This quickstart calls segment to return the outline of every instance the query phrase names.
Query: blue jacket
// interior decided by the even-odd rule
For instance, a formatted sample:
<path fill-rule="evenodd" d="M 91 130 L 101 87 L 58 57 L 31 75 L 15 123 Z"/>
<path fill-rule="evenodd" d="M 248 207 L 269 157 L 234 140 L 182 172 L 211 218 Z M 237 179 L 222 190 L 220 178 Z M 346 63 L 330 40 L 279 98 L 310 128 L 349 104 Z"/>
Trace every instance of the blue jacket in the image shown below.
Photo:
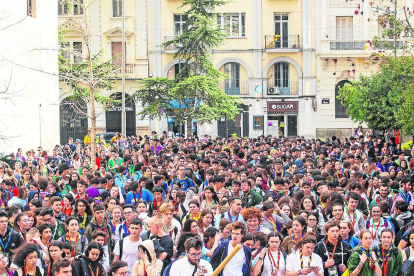
<path fill-rule="evenodd" d="M 214 270 L 218 267 L 227 256 L 228 254 L 228 246 L 230 241 L 225 241 L 216 248 L 211 258 L 210 262 Z M 251 249 L 244 245 L 243 244 L 243 248 L 245 256 L 246 261 L 242 268 L 243 276 L 250 276 L 251 264 L 250 260 L 251 258 Z M 218 275 L 222 275 L 223 271 Z"/>
<path fill-rule="evenodd" d="M 142 189 L 142 193 L 141 194 L 137 193 L 136 192 L 134 197 L 134 193 L 131 191 L 126 194 L 125 202 L 126 204 L 130 204 L 137 205 L 138 201 L 138 200 L 142 198 L 146 203 L 153 201 L 154 199 L 153 195 L 146 189 Z"/>

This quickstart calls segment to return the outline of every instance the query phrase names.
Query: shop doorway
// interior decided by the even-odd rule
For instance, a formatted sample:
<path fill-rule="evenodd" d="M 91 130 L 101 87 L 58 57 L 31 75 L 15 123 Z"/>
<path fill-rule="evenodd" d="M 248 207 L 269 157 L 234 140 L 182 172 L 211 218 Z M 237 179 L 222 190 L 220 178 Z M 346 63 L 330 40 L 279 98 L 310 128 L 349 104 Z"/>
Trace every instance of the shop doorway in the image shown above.
<path fill-rule="evenodd" d="M 283 136 L 288 137 L 293 137 L 297 136 L 297 115 L 278 114 L 274 114 L 270 115 L 269 113 L 268 120 L 268 134 L 271 135 L 279 137 L 283 135 Z"/>

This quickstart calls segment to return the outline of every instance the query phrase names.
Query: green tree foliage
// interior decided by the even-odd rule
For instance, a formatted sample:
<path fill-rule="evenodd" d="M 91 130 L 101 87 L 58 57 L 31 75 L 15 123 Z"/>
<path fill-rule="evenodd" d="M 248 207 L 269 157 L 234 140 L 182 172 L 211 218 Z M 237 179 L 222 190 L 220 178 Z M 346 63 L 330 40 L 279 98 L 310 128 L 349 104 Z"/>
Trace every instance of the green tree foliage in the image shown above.
<path fill-rule="evenodd" d="M 179 45 L 174 57 L 180 61 L 180 70 L 174 80 L 163 78 L 150 78 L 142 81 L 143 88 L 135 92 L 135 99 L 141 101 L 143 109 L 139 114 L 143 117 L 155 118 L 163 116 L 174 117 L 176 121 L 187 123 L 187 132 L 190 136 L 192 132 L 192 121 L 195 117 L 201 123 L 214 121 L 224 117 L 233 119 L 235 115 L 241 112 L 238 98 L 228 95 L 219 88 L 219 83 L 227 77 L 215 69 L 211 61 L 210 50 L 222 45 L 226 36 L 216 22 L 219 15 L 215 12 L 216 8 L 226 4 L 227 0 L 184 0 L 181 6 L 187 19 L 183 27 L 183 33 L 178 37 L 167 42 L 162 45 L 164 49 Z"/>
<path fill-rule="evenodd" d="M 59 51 L 59 73 L 60 81 L 64 82 L 68 87 L 69 97 L 71 101 L 66 103 L 72 105 L 73 108 L 80 116 L 87 117 L 90 121 L 91 154 L 91 164 L 95 164 L 96 154 L 96 118 L 107 108 L 119 102 L 103 94 L 103 90 L 112 90 L 117 80 L 119 80 L 120 68 L 113 62 L 116 57 L 107 61 L 102 61 L 102 51 L 95 53 L 92 50 L 92 37 L 97 35 L 92 33 L 88 17 L 90 5 L 84 5 L 83 1 L 75 0 L 69 1 L 77 5 L 83 10 L 83 15 L 75 18 L 75 25 L 72 29 L 79 31 L 83 45 L 84 52 L 78 51 L 65 42 L 64 34 L 67 30 L 60 28 L 59 33 L 60 50 Z M 97 111 L 96 104 L 100 104 L 105 108 Z M 60 0 L 64 3 L 68 2 L 65 0 Z"/>
<path fill-rule="evenodd" d="M 403 57 L 398 59 L 390 59 L 384 60 L 380 67 L 379 73 L 368 76 L 360 76 L 359 80 L 345 85 L 339 92 L 338 97 L 341 101 L 348 109 L 348 114 L 350 118 L 359 122 L 365 122 L 371 128 L 383 130 L 389 130 L 395 128 L 401 129 L 405 134 L 414 135 L 414 118 L 412 115 L 414 108 L 414 59 L 410 57 Z"/>

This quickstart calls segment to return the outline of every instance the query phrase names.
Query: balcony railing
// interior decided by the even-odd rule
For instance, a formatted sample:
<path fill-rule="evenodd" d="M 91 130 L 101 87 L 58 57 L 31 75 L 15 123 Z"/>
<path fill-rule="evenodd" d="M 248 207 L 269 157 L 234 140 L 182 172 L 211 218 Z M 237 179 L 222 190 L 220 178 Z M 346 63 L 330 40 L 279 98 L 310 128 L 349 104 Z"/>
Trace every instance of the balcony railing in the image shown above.
<path fill-rule="evenodd" d="M 125 64 L 125 75 L 127 78 L 131 78 L 135 76 L 134 71 L 134 64 Z M 119 68 L 116 72 L 116 77 L 119 78 L 117 77 L 121 78 L 122 76 L 122 69 L 121 64 L 114 64 Z"/>
<path fill-rule="evenodd" d="M 170 51 L 177 51 L 181 46 L 178 44 L 170 44 L 169 46 L 165 48 L 165 50 Z M 175 39 L 179 36 L 164 36 L 164 43 L 171 40 Z"/>
<path fill-rule="evenodd" d="M 221 90 L 223 90 L 226 94 L 231 95 L 248 95 L 249 93 L 248 85 L 248 81 L 241 81 L 229 80 L 225 80 L 221 82 L 219 86 Z"/>
<path fill-rule="evenodd" d="M 266 93 L 271 96 L 273 95 L 277 96 L 278 95 L 295 95 L 295 96 L 299 94 L 299 81 L 277 81 L 275 85 L 275 83 L 273 79 L 272 80 L 268 80 L 268 87 Z"/>
<path fill-rule="evenodd" d="M 332 51 L 345 50 L 351 51 L 358 50 L 393 50 L 395 44 L 397 50 L 403 49 L 408 46 L 409 41 L 404 41 L 400 40 L 396 41 L 396 45 L 393 40 L 388 40 L 380 41 L 378 46 L 370 45 L 372 44 L 368 41 L 354 40 L 345 40 L 343 41 L 330 41 L 330 50 Z"/>
<path fill-rule="evenodd" d="M 298 35 L 289 35 L 286 37 L 281 36 L 277 35 L 265 35 L 265 49 L 273 49 L 277 50 L 290 49 L 300 49 L 300 36 Z"/>

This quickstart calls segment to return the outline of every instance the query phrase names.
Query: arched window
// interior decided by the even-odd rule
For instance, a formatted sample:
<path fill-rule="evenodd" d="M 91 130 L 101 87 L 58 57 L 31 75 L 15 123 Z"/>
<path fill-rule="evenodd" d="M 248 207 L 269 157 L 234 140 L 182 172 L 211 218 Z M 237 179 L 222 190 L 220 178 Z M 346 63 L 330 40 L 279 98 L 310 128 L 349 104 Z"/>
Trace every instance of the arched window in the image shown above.
<path fill-rule="evenodd" d="M 121 116 L 122 106 L 121 102 L 120 103 L 112 106 L 107 109 L 105 114 L 106 116 L 106 132 L 121 132 L 122 125 L 121 124 Z M 132 135 L 136 135 L 136 115 L 135 104 L 132 98 L 126 93 L 125 103 L 126 115 L 126 135 L 130 136 Z M 122 100 L 122 93 L 118 92 L 111 96 L 113 99 L 121 101 Z"/>
<path fill-rule="evenodd" d="M 87 133 L 88 127 L 88 118 L 86 117 L 87 111 L 87 104 L 83 101 L 74 101 L 69 98 L 65 98 L 60 105 L 60 136 L 61 144 L 65 144 L 68 142 L 68 138 L 71 137 L 74 139 L 80 139 L 82 142 L 84 137 Z"/>
<path fill-rule="evenodd" d="M 350 83 L 349 81 L 345 80 L 338 82 L 335 88 L 335 118 L 347 118 L 349 117 L 347 113 L 347 107 L 343 106 L 340 100 L 338 99 L 339 91 L 346 83 Z"/>

